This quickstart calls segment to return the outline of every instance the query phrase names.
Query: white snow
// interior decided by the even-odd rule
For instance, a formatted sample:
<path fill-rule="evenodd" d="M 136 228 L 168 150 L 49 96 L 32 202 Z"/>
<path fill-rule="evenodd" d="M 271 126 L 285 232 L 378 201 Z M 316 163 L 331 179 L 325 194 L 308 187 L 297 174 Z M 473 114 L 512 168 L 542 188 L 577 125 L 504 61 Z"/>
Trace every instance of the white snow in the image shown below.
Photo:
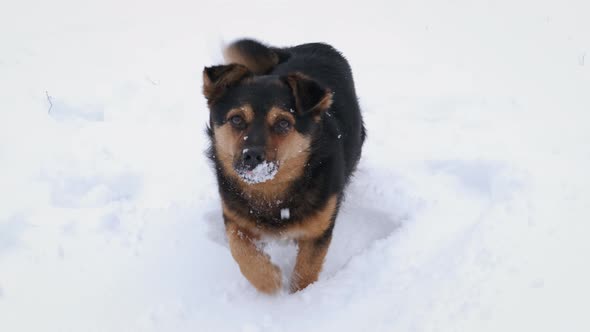
<path fill-rule="evenodd" d="M 310 1 L 211 2 L 29 1 L 8 2 L 0 12 L 0 270 L 0 331 L 589 331 L 590 229 L 590 67 L 586 58 L 590 51 L 590 9 L 587 1 L 368 1 L 352 4 Z M 346 195 L 320 280 L 300 293 L 269 296 L 257 293 L 242 276 L 228 249 L 214 174 L 204 155 L 208 142 L 204 131 L 209 115 L 201 90 L 202 66 L 221 63 L 221 45 L 241 36 L 255 36 L 275 46 L 320 41 L 334 44 L 350 61 L 369 134 L 362 159 Z M 294 263 L 294 245 L 271 242 L 264 248 L 288 278 Z"/>
<path fill-rule="evenodd" d="M 252 184 L 262 183 L 267 181 L 272 180 L 278 171 L 279 166 L 277 162 L 273 162 L 263 161 L 251 170 L 242 170 L 238 171 L 238 175 L 247 183 Z"/>

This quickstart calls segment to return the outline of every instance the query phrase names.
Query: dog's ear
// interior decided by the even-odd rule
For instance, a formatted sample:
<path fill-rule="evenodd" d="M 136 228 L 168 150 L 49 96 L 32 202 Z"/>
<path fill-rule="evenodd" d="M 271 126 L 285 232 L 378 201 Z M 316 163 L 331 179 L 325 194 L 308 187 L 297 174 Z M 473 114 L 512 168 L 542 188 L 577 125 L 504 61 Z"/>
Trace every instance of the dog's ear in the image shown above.
<path fill-rule="evenodd" d="M 207 67 L 204 68 L 203 73 L 203 93 L 210 104 L 223 93 L 225 89 L 234 85 L 235 85 L 245 78 L 250 76 L 253 74 L 245 66 L 237 64 L 231 64 L 227 65 L 222 65 Z"/>
<path fill-rule="evenodd" d="M 316 81 L 300 73 L 294 73 L 286 76 L 285 81 L 291 88 L 296 104 L 297 111 L 300 114 L 307 114 L 311 112 L 315 119 L 319 120 L 322 113 L 330 107 L 332 103 L 332 92 L 328 89 L 323 87 Z"/>

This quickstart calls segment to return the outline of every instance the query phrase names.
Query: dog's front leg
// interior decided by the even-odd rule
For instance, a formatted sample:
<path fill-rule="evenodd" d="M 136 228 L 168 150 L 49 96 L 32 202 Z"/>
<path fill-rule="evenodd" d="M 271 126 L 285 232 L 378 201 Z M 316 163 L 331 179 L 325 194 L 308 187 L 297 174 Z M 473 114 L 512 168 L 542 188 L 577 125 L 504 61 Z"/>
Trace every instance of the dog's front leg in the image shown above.
<path fill-rule="evenodd" d="M 293 274 L 290 287 L 290 292 L 295 292 L 303 289 L 317 280 L 322 268 L 332 237 L 332 229 L 330 228 L 321 236 L 317 238 L 309 240 L 298 240 L 298 245 L 299 249 Z"/>
<path fill-rule="evenodd" d="M 242 273 L 251 284 L 260 291 L 266 293 L 273 293 L 280 289 L 281 285 L 281 270 L 270 261 L 270 257 L 259 249 L 254 242 L 258 238 L 230 221 L 226 223 L 226 231 L 230 246 L 231 254 L 238 264 Z"/>

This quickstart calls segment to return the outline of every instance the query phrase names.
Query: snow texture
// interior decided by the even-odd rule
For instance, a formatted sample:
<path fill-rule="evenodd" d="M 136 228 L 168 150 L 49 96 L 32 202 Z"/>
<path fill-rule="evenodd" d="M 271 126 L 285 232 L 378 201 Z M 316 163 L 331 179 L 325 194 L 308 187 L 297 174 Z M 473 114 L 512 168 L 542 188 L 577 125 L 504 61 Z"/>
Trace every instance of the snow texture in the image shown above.
<path fill-rule="evenodd" d="M 262 183 L 273 179 L 278 172 L 279 166 L 277 162 L 273 162 L 263 161 L 251 170 L 238 170 L 238 174 L 246 183 L 253 184 Z M 248 149 L 244 149 L 243 153 L 247 152 Z"/>
<path fill-rule="evenodd" d="M 0 303 L 0 331 L 536 331 L 589 331 L 590 267 L 590 65 L 590 9 L 588 0 L 542 1 L 365 1 L 357 3 L 302 1 L 125 2 L 109 0 L 93 1 L 8 1 L 0 11 Z M 318 281 L 299 293 L 269 296 L 256 292 L 241 274 L 228 249 L 215 176 L 206 158 L 208 110 L 200 92 L 203 66 L 221 63 L 221 45 L 243 36 L 255 36 L 275 46 L 322 41 L 335 45 L 350 61 L 368 133 L 363 156 L 343 202 L 322 274 Z M 261 247 L 289 280 L 297 250 L 293 241 L 278 241 Z"/>

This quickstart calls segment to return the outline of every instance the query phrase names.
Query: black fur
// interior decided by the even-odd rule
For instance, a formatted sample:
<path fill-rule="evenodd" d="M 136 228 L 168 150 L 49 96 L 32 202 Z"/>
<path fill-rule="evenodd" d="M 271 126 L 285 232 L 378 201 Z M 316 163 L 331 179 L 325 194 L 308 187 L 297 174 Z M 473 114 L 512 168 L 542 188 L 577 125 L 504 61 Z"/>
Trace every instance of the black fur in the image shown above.
<path fill-rule="evenodd" d="M 245 81 L 231 85 L 219 96 L 209 98 L 210 122 L 207 132 L 211 140 L 211 146 L 207 154 L 215 165 L 220 193 L 225 204 L 241 215 L 254 217 L 258 227 L 279 231 L 287 225 L 301 221 L 323 207 L 328 199 L 334 195 L 338 197 L 338 207 L 343 195 L 344 190 L 352 175 L 361 156 L 361 149 L 366 135 L 349 65 L 343 56 L 331 46 L 323 43 L 314 43 L 285 48 L 272 48 L 252 40 L 241 40 L 230 46 L 242 51 L 241 56 L 252 58 L 250 64 L 257 58 L 271 60 L 263 63 L 272 63 L 272 67 L 251 69 L 252 75 L 248 75 Z M 302 176 L 292 182 L 282 201 L 268 202 L 256 202 L 242 193 L 240 184 L 226 175 L 216 155 L 214 143 L 215 137 L 211 127 L 224 124 L 227 111 L 244 103 L 252 105 L 257 119 L 267 112 L 272 105 L 279 105 L 285 109 L 296 110 L 296 130 L 302 134 L 311 137 L 311 153 Z M 314 115 L 321 117 L 319 122 L 315 120 L 313 112 L 309 112 L 328 92 L 332 92 L 332 104 L 328 110 Z M 264 143 L 261 137 L 264 130 L 262 121 L 251 124 L 261 129 L 252 132 L 245 144 L 259 145 Z M 211 67 L 204 72 L 214 82 L 224 70 L 217 67 Z M 302 80 L 290 85 L 289 76 L 295 73 L 303 74 L 309 81 Z M 338 209 L 332 217 L 332 222 L 321 241 L 329 241 Z M 288 206 L 291 215 L 289 220 L 281 220 L 279 210 Z M 299 89 L 298 101 L 294 89 Z M 261 72 L 265 75 L 255 75 Z"/>

